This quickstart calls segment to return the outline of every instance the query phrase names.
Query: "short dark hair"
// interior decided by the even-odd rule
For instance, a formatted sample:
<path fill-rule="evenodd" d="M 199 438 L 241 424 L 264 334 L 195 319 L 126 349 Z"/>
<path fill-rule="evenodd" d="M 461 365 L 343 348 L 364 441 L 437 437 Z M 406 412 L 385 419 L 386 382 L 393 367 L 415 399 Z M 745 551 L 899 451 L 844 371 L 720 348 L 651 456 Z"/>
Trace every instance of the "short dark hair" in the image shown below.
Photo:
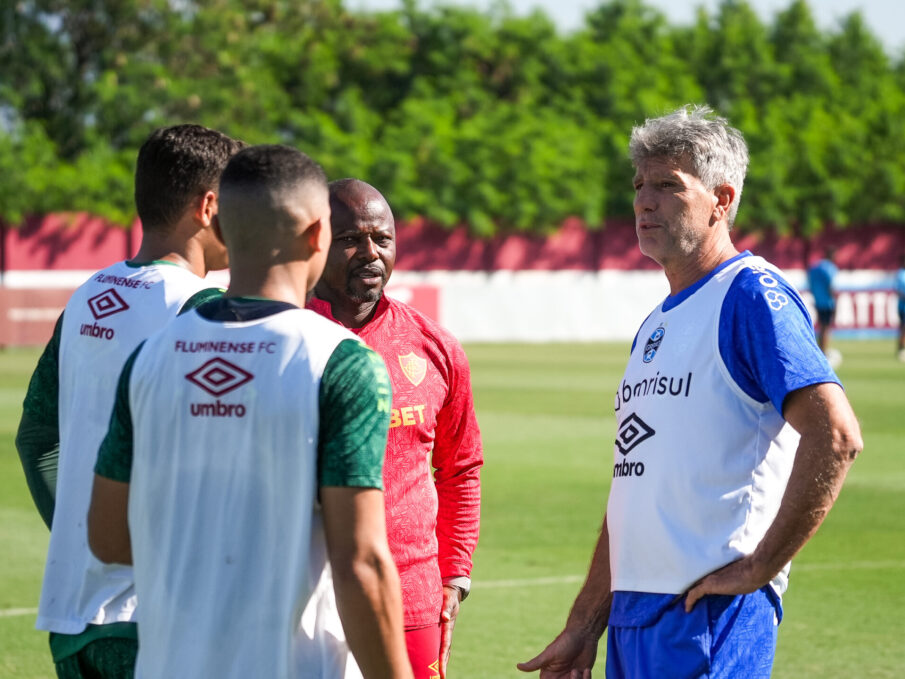
<path fill-rule="evenodd" d="M 301 184 L 310 183 L 327 188 L 327 178 L 321 166 L 308 156 L 295 148 L 284 145 L 258 145 L 248 147 L 236 154 L 229 162 L 220 179 L 221 190 L 265 188 L 275 192 Z"/>
<path fill-rule="evenodd" d="M 246 145 L 242 142 L 231 138 L 217 131 L 195 124 L 183 124 L 159 129 L 150 135 L 139 150 L 135 176 L 135 204 L 143 228 L 147 230 L 164 230 L 178 221 L 193 199 L 211 190 L 216 191 L 220 175 L 231 157 Z"/>

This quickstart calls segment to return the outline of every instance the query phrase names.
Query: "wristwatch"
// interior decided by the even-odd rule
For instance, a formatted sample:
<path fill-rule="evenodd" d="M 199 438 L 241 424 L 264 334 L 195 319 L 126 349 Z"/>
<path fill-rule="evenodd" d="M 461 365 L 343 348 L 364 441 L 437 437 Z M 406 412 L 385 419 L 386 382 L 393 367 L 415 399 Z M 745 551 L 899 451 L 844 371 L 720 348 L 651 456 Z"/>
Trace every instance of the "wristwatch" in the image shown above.
<path fill-rule="evenodd" d="M 452 577 L 443 578 L 442 584 L 446 586 L 452 586 L 456 588 L 460 591 L 460 601 L 464 601 L 470 592 L 471 582 L 470 578 L 466 576 L 454 576 Z"/>

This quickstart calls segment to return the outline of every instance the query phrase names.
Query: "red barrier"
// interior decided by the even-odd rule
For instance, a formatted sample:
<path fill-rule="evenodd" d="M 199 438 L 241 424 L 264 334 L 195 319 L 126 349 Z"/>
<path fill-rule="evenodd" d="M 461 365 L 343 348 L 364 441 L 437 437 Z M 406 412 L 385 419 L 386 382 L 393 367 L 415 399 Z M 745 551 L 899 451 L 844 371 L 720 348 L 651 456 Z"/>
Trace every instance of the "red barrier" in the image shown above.
<path fill-rule="evenodd" d="M 133 255 L 140 245 L 141 227 L 137 221 L 127 230 L 85 213 L 64 213 L 28 218 L 18 229 L 0 223 L 0 345 L 44 343 L 52 331 L 52 325 L 80 278 L 65 272 L 91 272 Z M 398 253 L 396 267 L 397 271 L 451 271 L 658 270 L 658 265 L 639 252 L 632 219 L 609 219 L 601 230 L 588 230 L 579 219 L 567 219 L 559 230 L 548 236 L 512 232 L 484 240 L 473 238 L 464 226 L 449 231 L 421 218 L 397 226 Z M 841 269 L 894 270 L 900 266 L 905 247 L 905 227 L 898 225 L 870 225 L 841 230 L 829 229 L 812 241 L 796 237 L 779 237 L 775 233 L 733 234 L 737 247 L 761 255 L 784 269 L 803 269 L 820 256 L 827 245 L 837 248 L 836 262 Z M 889 301 L 880 301 L 879 293 L 852 293 L 850 327 L 893 327 Z M 435 286 L 401 286 L 389 291 L 435 319 L 440 316 L 440 292 Z M 41 272 L 55 272 L 54 276 L 43 276 Z"/>
<path fill-rule="evenodd" d="M 50 338 L 55 323 L 72 293 L 72 289 L 12 289 L 0 287 L 0 346 L 37 345 L 45 344 Z"/>

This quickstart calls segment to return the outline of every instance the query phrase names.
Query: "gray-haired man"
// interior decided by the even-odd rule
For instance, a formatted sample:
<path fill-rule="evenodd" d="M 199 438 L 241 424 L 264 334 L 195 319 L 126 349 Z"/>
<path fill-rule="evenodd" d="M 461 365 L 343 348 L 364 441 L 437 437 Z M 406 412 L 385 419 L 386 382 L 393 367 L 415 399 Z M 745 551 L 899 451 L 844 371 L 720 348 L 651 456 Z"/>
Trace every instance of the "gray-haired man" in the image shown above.
<path fill-rule="evenodd" d="M 748 252 L 738 253 L 728 234 L 737 210 L 749 157 L 742 134 L 705 107 L 687 107 L 633 129 L 629 148 L 634 166 L 636 231 L 641 251 L 664 267 L 671 294 L 653 310 L 638 331 L 616 398 L 617 431 L 613 480 L 606 515 L 586 583 L 578 595 L 562 633 L 536 658 L 518 667 L 526 672 L 540 669 L 542 679 L 590 676 L 601 634 L 608 627 L 606 675 L 612 677 L 770 676 L 789 562 L 815 532 L 836 499 L 848 469 L 862 446 L 859 426 L 835 374 L 814 341 L 810 318 L 799 296 L 774 266 Z"/>

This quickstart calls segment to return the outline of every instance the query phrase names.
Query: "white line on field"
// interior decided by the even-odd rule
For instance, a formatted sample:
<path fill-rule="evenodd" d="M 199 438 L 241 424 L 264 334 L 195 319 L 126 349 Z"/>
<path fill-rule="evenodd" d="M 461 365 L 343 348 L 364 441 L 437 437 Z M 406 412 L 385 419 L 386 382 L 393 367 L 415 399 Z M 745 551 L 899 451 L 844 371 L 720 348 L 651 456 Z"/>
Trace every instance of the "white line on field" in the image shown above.
<path fill-rule="evenodd" d="M 37 608 L 11 608 L 9 609 L 0 609 L 0 617 L 13 617 L 37 614 L 38 610 Z"/>
<path fill-rule="evenodd" d="M 483 581 L 477 580 L 473 582 L 473 587 L 490 588 L 502 588 L 528 586 L 538 586 L 575 583 L 584 581 L 585 575 L 564 575 L 522 579 L 514 579 Z"/>
<path fill-rule="evenodd" d="M 493 580 L 486 581 L 476 580 L 472 585 L 476 588 L 509 588 L 581 583 L 585 580 L 586 575 L 564 575 L 533 578 Z M 905 570 L 905 561 L 890 561 L 863 561 L 844 563 L 818 563 L 793 565 L 793 572 L 798 571 L 855 570 Z M 37 614 L 38 608 L 12 608 L 8 609 L 0 609 L 0 618 L 33 615 Z"/>
<path fill-rule="evenodd" d="M 864 570 L 905 569 L 905 561 L 885 560 L 887 561 L 861 561 L 845 563 L 846 562 L 834 563 L 815 563 L 797 564 L 793 561 L 792 568 L 792 574 L 796 571 L 841 570 Z"/>
<path fill-rule="evenodd" d="M 473 583 L 474 588 L 508 588 L 580 583 L 585 580 L 586 575 L 564 575 L 533 578 L 480 581 L 476 579 Z M 858 570 L 879 570 L 890 569 L 894 570 L 905 569 L 905 561 L 887 560 L 889 561 L 862 561 L 842 563 L 819 563 L 793 564 L 792 573 L 799 571 Z"/>

